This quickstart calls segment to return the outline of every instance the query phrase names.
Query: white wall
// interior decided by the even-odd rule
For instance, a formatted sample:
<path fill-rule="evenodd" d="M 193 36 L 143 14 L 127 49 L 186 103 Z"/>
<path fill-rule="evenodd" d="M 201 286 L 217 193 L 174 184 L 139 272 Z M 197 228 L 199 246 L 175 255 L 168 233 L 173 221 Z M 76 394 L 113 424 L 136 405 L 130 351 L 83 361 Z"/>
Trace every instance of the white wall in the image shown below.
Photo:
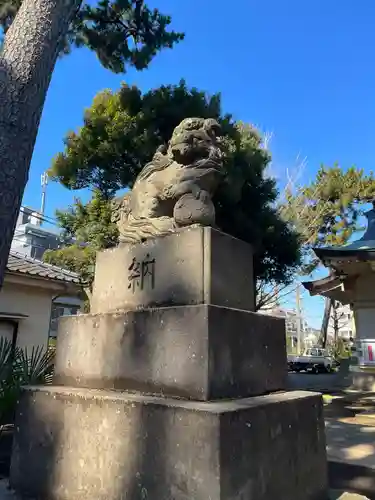
<path fill-rule="evenodd" d="M 355 289 L 353 306 L 356 334 L 357 339 L 375 339 L 375 273 L 370 270 L 367 274 L 359 276 L 355 283 Z"/>
<path fill-rule="evenodd" d="M 355 309 L 355 320 L 357 336 L 357 339 L 375 339 L 375 307 L 367 308 L 361 308 Z"/>
<path fill-rule="evenodd" d="M 47 347 L 52 300 L 54 294 L 53 290 L 22 286 L 18 284 L 9 283 L 5 282 L 0 294 L 0 312 L 16 314 L 24 314 L 29 317 L 19 320 L 19 327 L 18 332 L 17 345 L 21 347 L 30 347 L 40 345 Z"/>

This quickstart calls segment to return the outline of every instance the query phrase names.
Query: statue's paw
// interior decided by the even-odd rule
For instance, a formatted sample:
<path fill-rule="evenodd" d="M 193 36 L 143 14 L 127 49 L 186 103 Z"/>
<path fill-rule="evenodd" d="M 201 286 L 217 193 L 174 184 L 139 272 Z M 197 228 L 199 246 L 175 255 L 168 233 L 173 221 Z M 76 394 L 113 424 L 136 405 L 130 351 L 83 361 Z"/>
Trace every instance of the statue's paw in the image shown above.
<path fill-rule="evenodd" d="M 209 196 L 204 196 L 204 200 L 203 202 L 200 196 L 198 200 L 194 193 L 187 193 L 180 198 L 175 205 L 173 215 L 177 225 L 181 227 L 196 224 L 211 226 L 215 221 L 215 210 L 210 197 L 206 191 L 201 193 Z"/>
<path fill-rule="evenodd" d="M 211 200 L 211 198 L 208 192 L 203 190 L 200 190 L 197 199 L 201 201 L 201 202 L 205 204 Z"/>
<path fill-rule="evenodd" d="M 197 188 L 196 189 L 192 189 L 191 192 L 192 196 L 197 200 L 199 200 L 201 195 L 201 190 Z M 187 194 L 189 193 L 184 193 Z"/>

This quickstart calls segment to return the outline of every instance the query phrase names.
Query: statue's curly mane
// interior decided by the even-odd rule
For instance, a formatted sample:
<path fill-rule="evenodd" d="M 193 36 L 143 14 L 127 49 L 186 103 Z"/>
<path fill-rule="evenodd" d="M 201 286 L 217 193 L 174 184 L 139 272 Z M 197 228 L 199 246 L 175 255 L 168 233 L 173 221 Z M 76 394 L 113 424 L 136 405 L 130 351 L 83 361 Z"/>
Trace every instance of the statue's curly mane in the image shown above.
<path fill-rule="evenodd" d="M 151 175 L 156 172 L 161 171 L 168 167 L 173 161 L 173 160 L 159 152 L 157 152 L 154 156 L 152 160 L 147 164 L 145 166 L 141 171 L 137 177 L 135 183 L 140 181 L 145 180 Z"/>

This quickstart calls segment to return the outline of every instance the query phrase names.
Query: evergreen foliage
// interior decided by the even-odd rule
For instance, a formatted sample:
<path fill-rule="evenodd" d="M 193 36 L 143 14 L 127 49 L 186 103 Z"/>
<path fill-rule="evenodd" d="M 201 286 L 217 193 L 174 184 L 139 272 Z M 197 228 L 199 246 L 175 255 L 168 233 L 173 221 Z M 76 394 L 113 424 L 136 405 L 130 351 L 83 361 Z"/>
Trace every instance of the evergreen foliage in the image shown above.
<path fill-rule="evenodd" d="M 164 48 L 171 48 L 184 38 L 183 34 L 168 30 L 171 20 L 170 16 L 160 13 L 158 9 L 150 10 L 143 0 L 98 0 L 96 4 L 83 2 L 71 22 L 69 30 L 61 45 L 60 55 L 69 54 L 74 47 L 86 47 L 95 52 L 99 60 L 104 67 L 116 73 L 124 73 L 128 65 L 132 66 L 139 70 L 145 69 L 157 53 Z M 8 30 L 23 0 L 0 0 L 0 26 L 5 34 Z"/>

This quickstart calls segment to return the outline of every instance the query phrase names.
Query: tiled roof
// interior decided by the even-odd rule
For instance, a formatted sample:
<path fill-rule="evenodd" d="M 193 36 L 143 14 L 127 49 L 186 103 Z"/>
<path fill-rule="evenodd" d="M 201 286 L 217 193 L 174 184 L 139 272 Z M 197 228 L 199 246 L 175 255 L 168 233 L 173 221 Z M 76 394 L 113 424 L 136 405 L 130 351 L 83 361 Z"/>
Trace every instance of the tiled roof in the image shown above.
<path fill-rule="evenodd" d="M 7 272 L 12 272 L 54 280 L 79 284 L 80 280 L 78 274 L 43 262 L 29 257 L 17 252 L 11 250 L 8 260 L 7 267 Z"/>

